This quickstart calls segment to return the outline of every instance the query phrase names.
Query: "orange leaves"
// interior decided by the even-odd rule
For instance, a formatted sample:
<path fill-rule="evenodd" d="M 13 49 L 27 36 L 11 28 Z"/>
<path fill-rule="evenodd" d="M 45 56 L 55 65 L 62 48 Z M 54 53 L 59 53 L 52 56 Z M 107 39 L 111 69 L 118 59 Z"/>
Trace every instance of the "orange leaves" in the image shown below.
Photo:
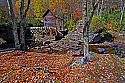
<path fill-rule="evenodd" d="M 108 29 L 112 29 L 115 28 L 114 24 L 112 23 L 115 23 L 115 20 L 109 19 L 111 20 L 108 20 L 107 24 L 104 26 Z"/>
<path fill-rule="evenodd" d="M 91 70 L 92 74 L 95 74 L 95 71 L 93 70 Z"/>
<path fill-rule="evenodd" d="M 56 3 L 57 4 L 64 3 L 66 1 L 62 0 L 50 0 L 51 3 Z"/>
<path fill-rule="evenodd" d="M 108 61 L 109 60 L 113 61 L 114 59 L 112 57 L 108 57 Z"/>
<path fill-rule="evenodd" d="M 109 29 L 111 29 L 113 27 L 112 24 L 106 24 L 105 27 Z"/>
<path fill-rule="evenodd" d="M 83 15 L 81 10 L 76 10 L 73 14 L 74 19 L 81 18 Z"/>
<path fill-rule="evenodd" d="M 55 9 L 53 8 L 57 5 L 54 3 L 50 5 L 50 8 L 53 9 Z"/>
<path fill-rule="evenodd" d="M 65 13 L 66 9 L 62 9 L 62 12 Z"/>
<path fill-rule="evenodd" d="M 74 15 L 74 19 L 77 19 L 78 17 L 78 15 Z"/>
<path fill-rule="evenodd" d="M 18 17 L 19 15 L 19 6 L 20 2 L 18 1 L 16 1 L 15 5 L 14 3 L 14 8 L 15 16 Z"/>
<path fill-rule="evenodd" d="M 75 83 L 83 81 L 86 82 L 95 83 L 99 81 L 99 80 L 103 80 L 101 81 L 102 83 L 105 79 L 106 80 L 109 82 L 113 82 L 113 83 L 117 80 L 121 80 L 121 78 L 119 78 L 119 75 L 123 75 L 125 69 L 121 66 L 123 65 L 118 65 L 118 64 L 122 63 L 118 61 L 118 59 L 113 58 L 114 56 L 111 57 L 110 55 L 100 56 L 98 61 L 89 62 L 85 65 L 81 64 L 71 67 L 70 66 L 71 63 L 80 58 L 81 57 L 74 57 L 70 55 L 73 53 L 71 53 L 67 56 L 65 55 L 51 54 L 45 54 L 30 52 L 26 52 L 19 55 L 21 56 L 12 56 L 15 55 L 14 52 L 14 51 L 10 53 L 7 55 L 3 54 L 0 58 L 1 60 L 1 58 L 5 61 L 0 62 L 0 68 L 2 67 L 3 72 L 0 75 L 0 77 L 3 77 L 7 75 L 10 77 L 9 82 L 13 82 L 16 80 L 19 82 L 35 82 L 39 80 L 39 81 L 43 82 L 47 80 L 52 80 L 52 79 L 56 82 L 61 82 L 63 81 L 65 83 Z M 6 63 L 10 63 L 14 65 L 4 64 L 2 62 Z M 17 55 L 21 51 L 15 52 Z M 17 59 L 15 60 L 8 60 L 10 59 Z M 117 65 L 116 63 L 117 61 Z M 114 65 L 115 63 L 115 67 Z M 10 57 L 11 56 L 13 57 Z M 18 68 L 15 68 L 16 67 Z"/>
<path fill-rule="evenodd" d="M 79 14 L 80 17 L 84 16 L 82 15 L 84 14 Z"/>

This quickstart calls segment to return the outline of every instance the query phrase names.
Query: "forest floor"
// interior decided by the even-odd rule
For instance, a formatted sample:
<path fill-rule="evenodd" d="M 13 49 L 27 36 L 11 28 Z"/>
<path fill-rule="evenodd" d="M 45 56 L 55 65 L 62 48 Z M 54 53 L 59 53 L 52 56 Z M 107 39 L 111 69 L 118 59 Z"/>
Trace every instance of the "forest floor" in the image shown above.
<path fill-rule="evenodd" d="M 0 83 L 8 83 L 6 82 L 15 83 L 19 83 L 23 82 L 28 83 L 26 82 L 35 83 L 79 83 L 124 83 L 125 81 L 125 58 L 121 58 L 117 55 L 111 53 L 107 54 L 104 54 L 94 53 L 98 58 L 98 60 L 88 62 L 87 64 L 79 64 L 75 66 L 70 66 L 73 62 L 83 57 L 81 56 L 71 56 L 76 52 L 72 51 L 67 51 L 66 53 L 62 54 L 54 53 L 50 54 L 46 53 L 30 52 L 26 52 L 17 50 L 17 51 L 12 50 L 10 51 L 0 52 Z M 119 36 L 119 33 L 115 32 L 109 32 L 112 33 L 115 37 L 115 38 L 114 42 L 106 42 L 101 44 L 120 44 L 125 45 L 125 36 Z"/>

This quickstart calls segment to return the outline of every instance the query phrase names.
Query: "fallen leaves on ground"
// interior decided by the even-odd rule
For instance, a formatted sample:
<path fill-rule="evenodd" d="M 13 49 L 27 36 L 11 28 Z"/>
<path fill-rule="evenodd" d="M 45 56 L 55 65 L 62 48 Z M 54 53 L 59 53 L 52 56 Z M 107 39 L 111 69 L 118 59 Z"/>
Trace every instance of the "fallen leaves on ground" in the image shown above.
<path fill-rule="evenodd" d="M 91 62 L 89 62 L 86 64 L 80 64 L 72 67 L 70 66 L 73 62 L 77 60 L 82 57 L 76 57 L 70 56 L 74 53 L 70 52 L 67 52 L 67 54 L 57 55 L 59 54 L 44 54 L 32 52 L 14 51 L 9 51 L 5 52 L 1 52 L 0 55 L 0 82 L 6 83 L 7 82 L 13 83 L 14 82 L 20 82 L 18 83 L 24 82 L 28 82 L 33 83 L 37 82 L 46 83 L 46 82 L 53 83 L 51 82 L 57 83 L 61 83 L 59 82 L 66 83 L 77 83 L 81 82 L 88 83 L 100 83 L 104 82 L 111 83 L 120 83 L 125 82 L 125 59 L 121 59 L 118 57 L 114 55 L 106 55 L 96 54 L 99 58 L 99 60 Z"/>

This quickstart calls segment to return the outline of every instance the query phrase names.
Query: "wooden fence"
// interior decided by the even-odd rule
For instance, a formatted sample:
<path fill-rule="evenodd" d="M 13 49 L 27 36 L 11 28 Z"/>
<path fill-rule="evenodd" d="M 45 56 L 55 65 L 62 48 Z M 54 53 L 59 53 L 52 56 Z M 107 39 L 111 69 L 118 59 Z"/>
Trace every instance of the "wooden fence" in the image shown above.
<path fill-rule="evenodd" d="M 48 30 L 52 31 L 52 28 L 46 27 L 29 27 L 31 34 L 34 38 L 34 41 L 37 42 L 44 42 L 48 40 L 50 40 L 50 41 L 55 39 L 55 37 L 52 33 L 48 33 L 49 31 Z"/>

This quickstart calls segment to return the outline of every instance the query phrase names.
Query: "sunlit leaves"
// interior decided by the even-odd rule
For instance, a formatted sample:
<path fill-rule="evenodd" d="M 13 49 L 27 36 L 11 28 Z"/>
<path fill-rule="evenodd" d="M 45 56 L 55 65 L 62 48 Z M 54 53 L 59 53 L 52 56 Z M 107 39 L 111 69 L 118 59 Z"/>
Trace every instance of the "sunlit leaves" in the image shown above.
<path fill-rule="evenodd" d="M 44 3 L 44 1 L 42 0 L 33 0 L 32 2 L 31 0 L 31 5 L 33 9 L 35 17 L 37 20 L 41 20 L 42 18 L 42 16 L 45 10 L 43 5 Z"/>

